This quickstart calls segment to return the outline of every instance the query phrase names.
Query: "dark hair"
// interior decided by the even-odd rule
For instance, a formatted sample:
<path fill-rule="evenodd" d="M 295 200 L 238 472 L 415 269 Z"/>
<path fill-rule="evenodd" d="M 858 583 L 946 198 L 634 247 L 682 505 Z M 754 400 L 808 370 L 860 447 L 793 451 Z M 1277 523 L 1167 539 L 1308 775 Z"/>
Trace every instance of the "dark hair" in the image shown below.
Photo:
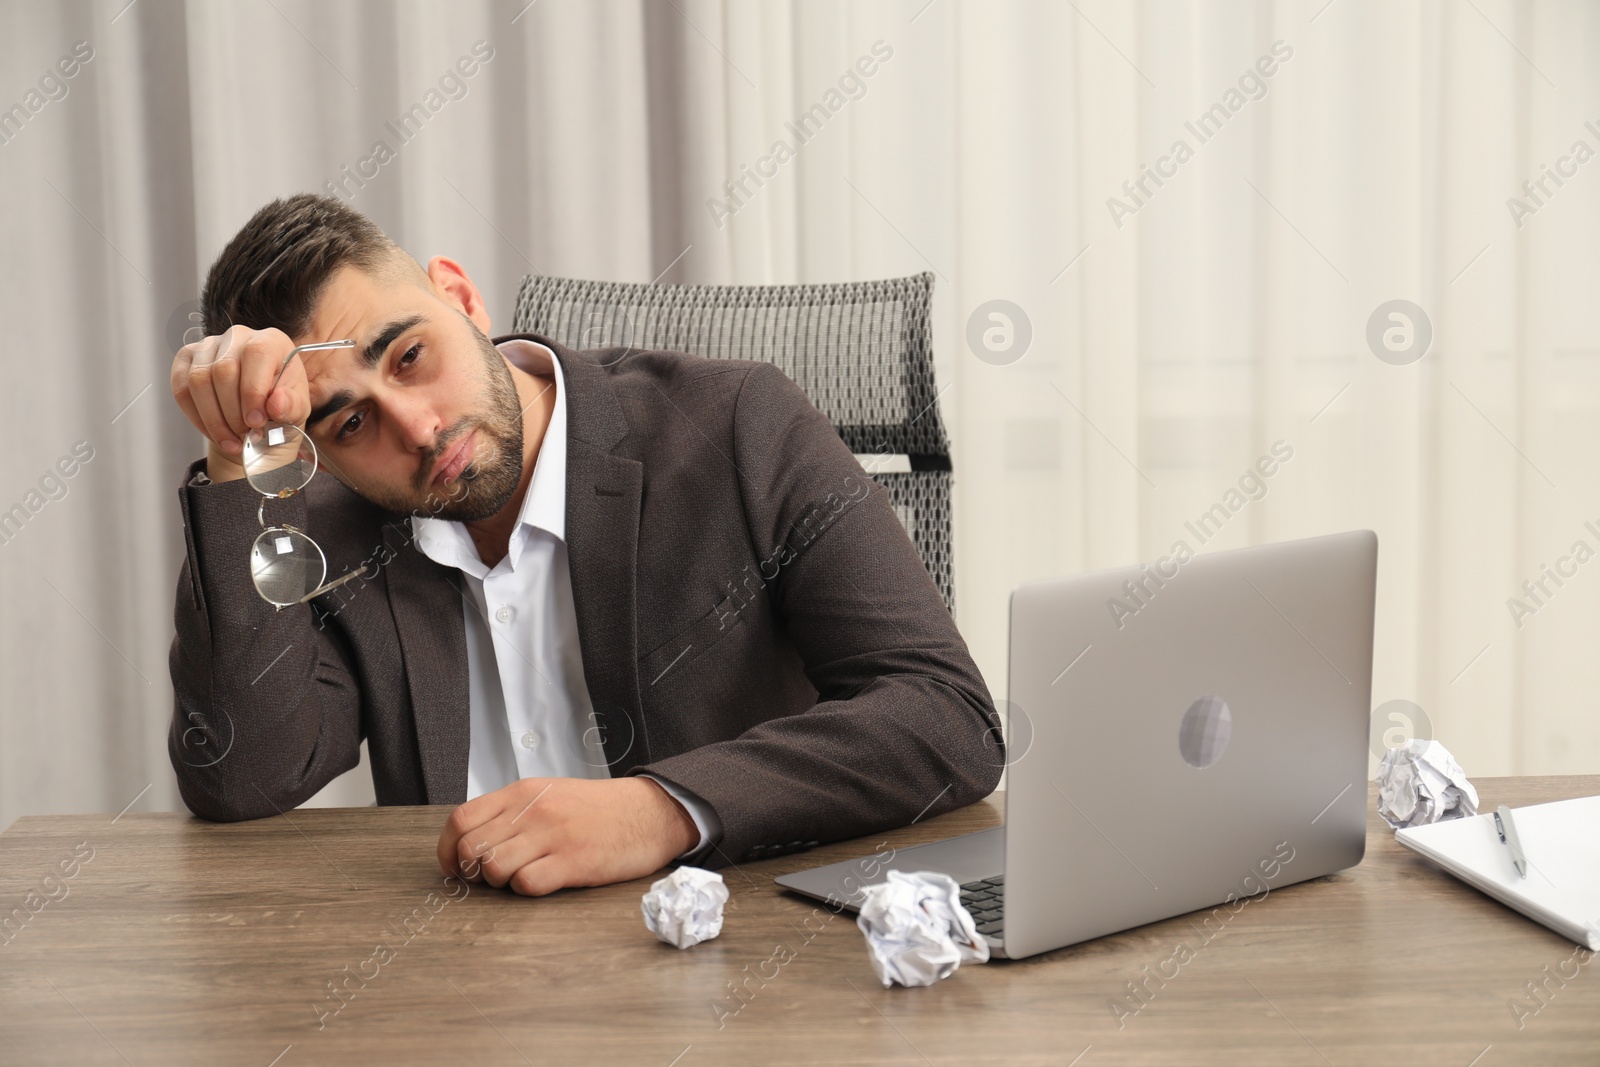
<path fill-rule="evenodd" d="M 337 270 L 349 264 L 376 275 L 403 268 L 404 252 L 378 227 L 359 212 L 330 196 L 302 193 L 262 206 L 230 241 L 209 269 L 201 298 L 203 325 L 206 335 L 220 334 L 236 323 L 255 329 L 277 328 L 292 337 L 300 336 L 309 325 L 317 297 Z M 421 270 L 411 260 L 411 270 Z"/>

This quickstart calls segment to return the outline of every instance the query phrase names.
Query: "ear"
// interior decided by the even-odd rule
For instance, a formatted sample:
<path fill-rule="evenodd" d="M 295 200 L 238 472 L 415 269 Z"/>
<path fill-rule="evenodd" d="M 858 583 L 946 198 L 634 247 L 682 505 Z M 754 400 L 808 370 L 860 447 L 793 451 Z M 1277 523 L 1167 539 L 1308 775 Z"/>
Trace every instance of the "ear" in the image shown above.
<path fill-rule="evenodd" d="M 489 314 L 480 292 L 457 261 L 441 256 L 435 256 L 429 260 L 426 272 L 435 295 L 468 318 L 487 336 L 491 334 Z"/>

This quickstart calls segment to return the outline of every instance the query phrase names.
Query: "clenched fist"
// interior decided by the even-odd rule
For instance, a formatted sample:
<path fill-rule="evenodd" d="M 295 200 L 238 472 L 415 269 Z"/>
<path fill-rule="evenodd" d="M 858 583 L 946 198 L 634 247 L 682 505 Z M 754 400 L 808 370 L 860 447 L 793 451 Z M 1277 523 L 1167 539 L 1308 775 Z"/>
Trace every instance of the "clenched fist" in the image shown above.
<path fill-rule="evenodd" d="M 697 844 L 700 834 L 687 810 L 654 780 L 637 775 L 612 779 L 526 778 L 457 806 L 445 824 L 437 845 L 441 871 L 534 897 L 572 886 L 594 886 L 635 879 L 655 872 Z"/>

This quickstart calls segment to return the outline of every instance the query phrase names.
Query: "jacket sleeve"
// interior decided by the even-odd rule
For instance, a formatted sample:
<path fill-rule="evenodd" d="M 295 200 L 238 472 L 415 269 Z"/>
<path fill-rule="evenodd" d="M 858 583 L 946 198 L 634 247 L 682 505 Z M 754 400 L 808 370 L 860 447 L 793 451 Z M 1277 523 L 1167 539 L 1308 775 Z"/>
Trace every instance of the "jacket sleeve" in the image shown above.
<path fill-rule="evenodd" d="M 759 554 L 774 610 L 801 657 L 819 701 L 802 713 L 771 719 L 728 741 L 717 742 L 637 768 L 681 785 L 713 806 L 723 826 L 722 840 L 705 862 L 718 866 L 893 828 L 975 802 L 994 790 L 1004 761 L 994 703 L 941 595 L 881 487 L 868 477 L 835 430 L 798 387 L 773 365 L 754 365 L 741 387 L 734 417 L 734 464 L 753 547 Z"/>
<path fill-rule="evenodd" d="M 350 663 L 351 656 L 337 625 L 319 625 L 310 604 L 276 610 L 257 593 L 250 576 L 249 553 L 260 530 L 256 514 L 262 497 L 244 480 L 192 486 L 190 479 L 205 467 L 202 459 L 191 466 L 179 491 L 187 556 L 179 574 L 169 668 L 175 692 L 174 718 L 169 735 L 169 752 L 184 801 L 196 815 L 219 822 L 268 817 L 301 804 L 339 774 L 359 764 L 360 694 Z M 308 529 L 304 493 L 269 503 L 268 521 Z"/>

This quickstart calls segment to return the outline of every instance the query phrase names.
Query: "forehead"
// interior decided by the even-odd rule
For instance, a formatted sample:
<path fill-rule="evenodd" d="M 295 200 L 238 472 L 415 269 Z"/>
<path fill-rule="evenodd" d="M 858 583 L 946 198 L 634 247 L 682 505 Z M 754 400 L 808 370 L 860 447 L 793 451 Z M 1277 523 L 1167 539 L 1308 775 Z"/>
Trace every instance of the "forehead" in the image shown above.
<path fill-rule="evenodd" d="M 364 353 L 381 335 L 393 333 L 394 324 L 407 320 L 431 317 L 430 294 L 419 285 L 369 274 L 349 264 L 336 271 L 320 294 L 304 335 L 295 339 L 297 345 L 349 338 L 355 340 L 357 347 L 302 353 L 314 405 L 322 394 L 364 371 Z"/>

